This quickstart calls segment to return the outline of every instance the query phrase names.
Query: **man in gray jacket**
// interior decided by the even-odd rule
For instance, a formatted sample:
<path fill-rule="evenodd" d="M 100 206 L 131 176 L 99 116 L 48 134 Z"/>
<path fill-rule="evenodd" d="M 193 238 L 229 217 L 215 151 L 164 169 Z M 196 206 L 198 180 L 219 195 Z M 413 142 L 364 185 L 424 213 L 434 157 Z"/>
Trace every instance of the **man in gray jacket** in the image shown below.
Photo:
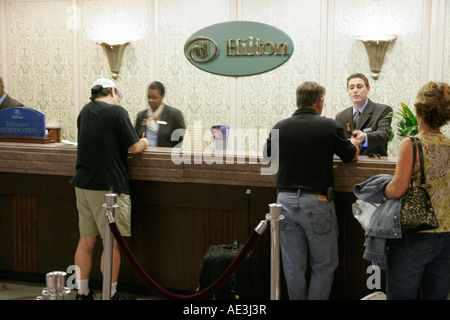
<path fill-rule="evenodd" d="M 346 109 L 339 113 L 336 117 L 337 122 L 343 127 L 347 138 L 354 137 L 360 142 L 360 155 L 367 155 L 370 153 L 378 154 L 382 156 L 387 156 L 387 151 L 388 141 L 391 130 L 391 124 L 392 118 L 386 116 L 392 116 L 393 110 L 390 106 L 382 104 L 375 103 L 368 99 L 368 94 L 370 91 L 370 86 L 367 78 L 362 73 L 357 73 L 350 75 L 347 79 L 347 92 L 353 104 L 353 106 Z"/>

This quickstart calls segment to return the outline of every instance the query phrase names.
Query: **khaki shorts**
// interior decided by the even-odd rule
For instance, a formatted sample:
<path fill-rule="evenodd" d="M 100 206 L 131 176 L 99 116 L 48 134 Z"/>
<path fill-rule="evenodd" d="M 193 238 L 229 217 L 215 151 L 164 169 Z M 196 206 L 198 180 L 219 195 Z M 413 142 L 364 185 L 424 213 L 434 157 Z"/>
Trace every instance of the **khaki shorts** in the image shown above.
<path fill-rule="evenodd" d="M 102 206 L 105 202 L 105 194 L 111 193 L 111 191 L 88 190 L 75 187 L 76 201 L 79 217 L 79 229 L 81 237 L 96 236 L 100 235 L 102 239 L 104 238 L 105 228 L 106 208 Z M 129 195 L 123 194 L 117 195 L 117 204 L 120 207 L 116 207 L 114 211 L 114 219 L 119 230 L 122 236 L 131 236 L 131 200 Z"/>

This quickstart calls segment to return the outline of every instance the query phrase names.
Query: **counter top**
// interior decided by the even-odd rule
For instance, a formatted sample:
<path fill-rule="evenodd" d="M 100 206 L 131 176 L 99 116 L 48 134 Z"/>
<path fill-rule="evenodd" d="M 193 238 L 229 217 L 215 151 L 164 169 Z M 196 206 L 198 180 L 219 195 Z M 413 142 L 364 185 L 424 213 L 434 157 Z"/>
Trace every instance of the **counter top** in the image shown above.
<path fill-rule="evenodd" d="M 268 187 L 276 187 L 276 175 L 262 175 L 260 171 L 270 169 L 270 164 L 263 164 L 257 155 L 227 155 L 213 154 L 208 158 L 200 153 L 184 152 L 178 149 L 162 148 L 150 148 L 142 153 L 135 155 L 130 154 L 130 178 L 134 180 L 159 181 L 166 182 L 234 185 Z M 65 176 L 72 176 L 75 172 L 77 149 L 75 145 L 60 143 L 53 143 L 41 144 L 0 142 L 0 172 Z M 359 156 L 357 162 L 344 163 L 336 158 L 334 162 L 335 185 L 336 191 L 347 192 L 352 192 L 354 185 L 363 181 L 376 174 L 394 174 L 397 158 L 390 157 L 372 158 L 365 156 Z"/>

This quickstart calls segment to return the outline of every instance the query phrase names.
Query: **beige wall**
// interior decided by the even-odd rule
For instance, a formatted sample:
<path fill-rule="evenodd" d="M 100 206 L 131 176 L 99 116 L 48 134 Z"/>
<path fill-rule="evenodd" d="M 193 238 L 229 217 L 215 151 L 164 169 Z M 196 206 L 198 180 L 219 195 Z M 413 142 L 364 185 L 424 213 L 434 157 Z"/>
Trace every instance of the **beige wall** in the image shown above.
<path fill-rule="evenodd" d="M 99 77 L 110 77 L 109 67 L 103 49 L 95 42 L 110 35 L 127 37 L 131 42 L 125 51 L 117 84 L 125 94 L 122 104 L 128 111 L 133 122 L 137 113 L 146 107 L 146 87 L 152 80 L 160 80 L 165 84 L 167 92 L 165 102 L 182 110 L 189 126 L 200 120 L 204 126 L 227 123 L 233 128 L 270 130 L 275 122 L 292 114 L 295 109 L 295 89 L 302 81 L 313 80 L 325 85 L 327 89 L 326 116 L 332 117 L 350 104 L 344 88 L 347 75 L 354 72 L 363 72 L 370 78 L 369 62 L 363 45 L 355 35 L 384 30 L 398 35 L 397 40 L 388 48 L 379 80 L 370 79 L 372 89 L 369 97 L 374 101 L 389 104 L 397 111 L 402 101 L 412 107 L 417 90 L 428 80 L 450 81 L 450 0 L 444 0 L 315 0 L 148 0 L 108 1 L 94 0 L 50 1 L 0 0 L 0 73 L 5 80 L 7 92 L 28 106 L 46 113 L 47 124 L 61 126 L 63 139 L 76 140 L 76 118 L 81 108 L 88 100 L 92 81 Z M 184 56 L 183 47 L 187 39 L 197 30 L 216 23 L 235 20 L 247 20 L 266 23 L 282 30 L 292 38 L 295 48 L 292 58 L 279 68 L 260 75 L 236 78 L 208 74 L 191 65 Z M 398 141 L 390 145 L 390 155 L 397 155 Z M 449 136 L 450 130 L 448 125 L 444 130 Z M 259 146 L 251 146 L 252 151 Z"/>

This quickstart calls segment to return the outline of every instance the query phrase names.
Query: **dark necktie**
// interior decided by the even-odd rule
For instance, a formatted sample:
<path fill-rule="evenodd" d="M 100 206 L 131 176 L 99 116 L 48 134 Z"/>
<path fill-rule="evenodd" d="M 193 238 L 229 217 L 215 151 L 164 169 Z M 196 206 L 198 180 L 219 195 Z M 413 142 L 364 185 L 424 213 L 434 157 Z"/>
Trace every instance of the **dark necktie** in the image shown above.
<path fill-rule="evenodd" d="M 360 118 L 361 113 L 358 109 L 355 113 L 355 125 L 357 124 Z"/>

